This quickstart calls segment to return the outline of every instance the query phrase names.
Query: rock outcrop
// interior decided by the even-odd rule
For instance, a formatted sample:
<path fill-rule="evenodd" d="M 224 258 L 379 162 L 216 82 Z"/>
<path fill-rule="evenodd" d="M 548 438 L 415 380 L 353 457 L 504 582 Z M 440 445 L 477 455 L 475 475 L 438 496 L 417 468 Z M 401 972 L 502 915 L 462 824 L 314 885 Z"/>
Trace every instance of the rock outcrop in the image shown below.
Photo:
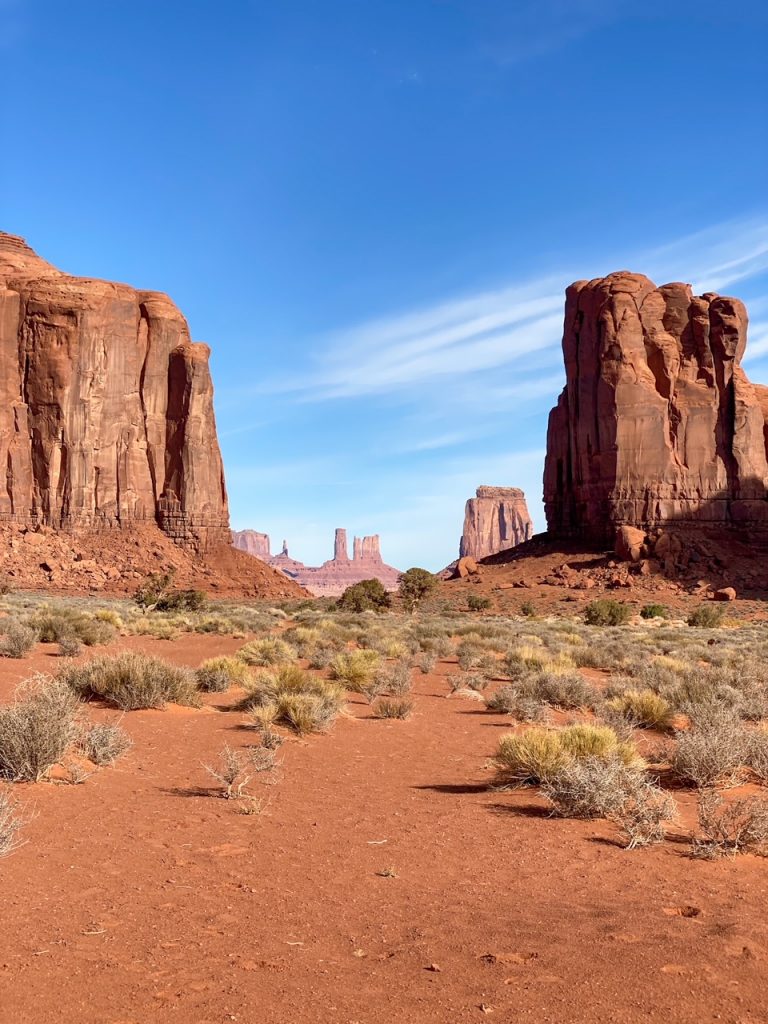
<path fill-rule="evenodd" d="M 766 456 L 768 388 L 750 383 L 740 365 L 747 341 L 747 313 L 741 301 L 710 293 L 695 297 L 689 285 L 677 283 L 656 287 L 647 277 L 622 271 L 601 279 L 577 282 L 567 289 L 563 343 L 567 384 L 550 416 L 544 477 L 545 508 L 550 535 L 614 544 L 619 527 L 632 527 L 643 533 L 623 532 L 618 542 L 635 561 L 647 552 L 664 561 L 676 543 L 674 529 L 733 528 L 764 534 L 768 525 L 768 461 Z M 643 551 L 642 534 L 649 537 L 649 550 Z"/>
<path fill-rule="evenodd" d="M 460 545 L 459 558 L 467 556 L 479 559 L 513 547 L 530 539 L 533 534 L 533 525 L 528 511 L 524 492 L 518 488 L 494 487 L 482 486 L 477 488 L 476 498 L 471 498 L 466 502 L 464 525 Z"/>
<path fill-rule="evenodd" d="M 376 535 L 353 539 L 353 557 L 349 559 L 346 530 L 338 527 L 335 532 L 333 557 L 317 567 L 308 566 L 294 559 L 289 554 L 287 544 L 284 540 L 281 553 L 264 559 L 268 564 L 299 584 L 315 596 L 339 596 L 348 586 L 365 579 L 378 578 L 390 592 L 397 589 L 400 570 L 384 563 L 380 550 L 380 537 Z M 264 557 L 244 546 L 243 534 L 258 538 L 266 538 L 266 546 L 269 550 L 269 537 L 254 531 L 243 531 L 239 534 L 233 534 L 233 542 L 235 546 L 260 558 Z"/>
<path fill-rule="evenodd" d="M 0 232 L 0 464 L 5 467 L 4 487 L 0 488 L 0 547 L 3 572 L 13 585 L 26 588 L 55 587 L 57 591 L 131 593 L 147 572 L 172 571 L 176 585 L 224 595 L 278 598 L 301 597 L 305 592 L 290 579 L 232 549 L 222 462 L 217 439 L 207 345 L 192 342 L 185 319 L 167 296 L 114 283 L 64 274 L 39 257 L 21 238 Z"/>
<path fill-rule="evenodd" d="M 139 522 L 154 522 L 179 544 L 201 551 L 228 540 L 227 497 L 213 411 L 213 389 L 208 367 L 209 347 L 192 342 L 186 320 L 167 296 L 115 283 L 66 275 L 43 260 L 20 238 L 0 232 L 0 462 L 5 468 L 5 485 L 0 491 L 0 522 L 67 529 L 99 529 Z"/>
<path fill-rule="evenodd" d="M 232 543 L 234 547 L 246 553 L 263 561 L 267 561 L 271 558 L 270 545 L 270 539 L 267 534 L 248 529 L 241 531 L 232 531 Z"/>

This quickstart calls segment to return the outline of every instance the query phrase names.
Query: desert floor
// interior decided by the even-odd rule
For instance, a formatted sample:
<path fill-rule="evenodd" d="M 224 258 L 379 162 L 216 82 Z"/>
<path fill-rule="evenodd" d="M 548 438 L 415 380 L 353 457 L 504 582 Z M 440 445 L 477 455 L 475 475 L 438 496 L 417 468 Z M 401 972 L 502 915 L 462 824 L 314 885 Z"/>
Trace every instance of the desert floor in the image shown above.
<path fill-rule="evenodd" d="M 768 883 L 765 861 L 749 856 L 715 862 L 691 861 L 683 821 L 678 840 L 638 852 L 622 850 L 609 823 L 553 819 L 531 791 L 491 792 L 486 762 L 508 720 L 460 699 L 446 699 L 451 662 L 440 662 L 434 675 L 416 677 L 416 711 L 408 721 L 378 721 L 360 696 L 350 695 L 349 713 L 328 734 L 285 741 L 277 783 L 250 787 L 262 801 L 260 813 L 243 815 L 241 802 L 224 800 L 201 763 L 214 761 L 225 742 L 237 748 L 253 742 L 240 713 L 230 711 L 238 692 L 206 695 L 204 708 L 130 712 L 122 719 L 135 745 L 114 767 L 99 770 L 79 785 L 51 782 L 13 787 L 34 818 L 25 831 L 26 844 L 0 863 L 4 921 L 0 937 L 0 1001 L 4 1024 L 146 1024 L 154 1021 L 373 1024 L 381 1022 L 546 1021 L 556 1022 L 719 1021 L 752 1024 L 765 1021 Z M 213 654 L 234 652 L 242 640 L 188 634 L 173 641 L 126 637 L 108 648 L 134 647 L 192 667 Z M 0 700 L 32 670 L 52 671 L 53 648 L 41 646 L 25 661 L 0 661 Z M 117 712 L 89 707 L 92 719 L 117 720 Z M 693 799 L 683 792 L 679 800 L 689 811 Z"/>

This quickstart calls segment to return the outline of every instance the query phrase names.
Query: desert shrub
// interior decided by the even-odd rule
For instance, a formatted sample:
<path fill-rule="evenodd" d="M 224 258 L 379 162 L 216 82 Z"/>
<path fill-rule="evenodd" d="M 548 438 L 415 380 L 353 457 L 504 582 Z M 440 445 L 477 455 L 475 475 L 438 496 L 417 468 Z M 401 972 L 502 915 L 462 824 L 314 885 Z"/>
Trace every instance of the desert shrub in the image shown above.
<path fill-rule="evenodd" d="M 410 664 L 406 661 L 396 661 L 377 665 L 374 672 L 373 680 L 379 688 L 379 693 L 387 693 L 393 696 L 401 696 L 408 693 L 411 689 L 411 675 Z"/>
<path fill-rule="evenodd" d="M 115 724 L 97 723 L 82 731 L 78 738 L 78 745 L 83 754 L 91 761 L 100 766 L 110 765 L 132 747 L 132 740 L 126 731 L 120 726 Z"/>
<path fill-rule="evenodd" d="M 520 612 L 521 616 L 526 617 L 535 617 L 536 612 L 535 605 L 530 601 L 522 601 L 520 608 Z"/>
<path fill-rule="evenodd" d="M 63 757 L 67 749 L 77 736 L 79 703 L 75 695 L 59 681 L 39 675 L 23 685 L 17 690 L 13 703 L 0 709 L 0 777 L 16 781 L 38 781 Z"/>
<path fill-rule="evenodd" d="M 93 614 L 94 619 L 101 622 L 105 622 L 112 626 L 116 630 L 120 630 L 123 626 L 123 621 L 120 615 L 114 609 L 97 609 Z"/>
<path fill-rule="evenodd" d="M 642 690 L 628 689 L 608 700 L 607 705 L 610 709 L 625 718 L 634 726 L 641 728 L 651 728 L 665 730 L 670 727 L 673 716 L 672 708 L 666 699 L 650 690 Z"/>
<path fill-rule="evenodd" d="M 477 667 L 487 655 L 487 650 L 483 646 L 476 642 L 465 638 L 458 646 L 456 652 L 459 666 L 462 670 L 467 671 Z"/>
<path fill-rule="evenodd" d="M 486 699 L 486 707 L 491 711 L 509 715 L 522 722 L 542 722 L 547 720 L 549 707 L 540 701 L 521 695 L 520 691 L 514 686 L 504 685 Z"/>
<path fill-rule="evenodd" d="M 19 833 L 26 823 L 19 810 L 17 802 L 7 793 L 0 792 L 0 857 L 7 856 L 24 843 L 20 838 Z"/>
<path fill-rule="evenodd" d="M 468 671 L 455 673 L 449 679 L 450 690 L 453 693 L 464 690 L 471 690 L 479 693 L 487 688 L 489 684 L 488 678 L 479 672 Z"/>
<path fill-rule="evenodd" d="M 764 784 L 768 784 L 768 729 L 763 728 L 755 731 L 750 737 L 748 760 L 748 764 L 750 768 L 760 781 Z"/>
<path fill-rule="evenodd" d="M 82 646 L 78 637 L 74 635 L 65 635 L 60 640 L 58 646 L 58 653 L 60 657 L 65 657 L 69 658 L 76 657 L 82 652 Z"/>
<path fill-rule="evenodd" d="M 585 622 L 589 625 L 616 626 L 625 624 L 631 616 L 632 612 L 629 606 L 613 599 L 601 598 L 589 603 L 585 610 Z"/>
<path fill-rule="evenodd" d="M 333 648 L 318 646 L 308 655 L 308 663 L 310 668 L 319 669 L 324 669 L 329 667 L 332 663 L 336 653 Z"/>
<path fill-rule="evenodd" d="M 337 654 L 331 664 L 331 678 L 343 683 L 348 690 L 357 691 L 371 680 L 379 660 L 379 656 L 377 652 L 370 650 L 354 650 Z"/>
<path fill-rule="evenodd" d="M 685 731 L 679 731 L 675 734 L 677 742 L 670 758 L 673 772 L 683 781 L 691 783 L 700 788 L 738 785 L 744 779 L 745 769 L 750 760 L 750 735 L 740 722 L 726 713 L 713 716 L 708 722 Z"/>
<path fill-rule="evenodd" d="M 247 666 L 239 657 L 220 656 L 205 660 L 195 671 L 195 679 L 199 689 L 206 692 L 224 692 L 232 686 L 243 686 L 251 675 Z"/>
<path fill-rule="evenodd" d="M 438 659 L 434 653 L 426 651 L 422 651 L 417 656 L 415 660 L 415 667 L 423 674 L 429 674 L 434 671 Z"/>
<path fill-rule="evenodd" d="M 169 702 L 191 706 L 200 704 L 193 672 L 170 664 L 160 659 L 135 652 L 125 651 L 113 656 L 104 655 L 96 657 L 82 665 L 70 665 L 59 671 L 58 678 L 83 699 L 99 698 L 123 710 L 134 710 L 146 708 L 162 708 Z"/>
<path fill-rule="evenodd" d="M 595 691 L 578 672 L 554 672 L 546 669 L 517 681 L 516 686 L 521 697 L 569 710 L 594 708 L 596 699 Z"/>
<path fill-rule="evenodd" d="M 384 719 L 406 719 L 410 717 L 413 709 L 413 700 L 406 697 L 381 697 L 374 703 L 374 713 L 377 718 Z"/>
<path fill-rule="evenodd" d="M 246 695 L 238 706 L 241 710 L 250 711 L 253 719 L 254 708 L 266 708 L 271 722 L 281 722 L 300 734 L 327 730 L 344 707 L 344 694 L 340 686 L 312 675 L 293 665 L 283 665 L 270 672 L 261 672 L 246 683 Z"/>
<path fill-rule="evenodd" d="M 174 590 L 160 595 L 155 605 L 155 610 L 166 612 L 199 611 L 205 608 L 207 604 L 207 595 L 202 591 L 194 589 Z"/>
<path fill-rule="evenodd" d="M 337 604 L 339 609 L 358 613 L 370 610 L 380 612 L 390 607 L 391 601 L 390 595 L 379 579 L 368 579 L 359 582 L 347 588 L 338 600 Z"/>
<path fill-rule="evenodd" d="M 475 612 L 485 611 L 490 608 L 491 604 L 490 598 L 482 595 L 470 594 L 467 599 L 467 606 L 470 611 Z"/>
<path fill-rule="evenodd" d="M 64 637 L 74 636 L 87 646 L 93 646 L 107 644 L 114 638 L 115 630 L 111 623 L 68 607 L 62 606 L 41 609 L 28 619 L 28 625 L 35 630 L 42 643 L 60 643 Z"/>
<path fill-rule="evenodd" d="M 698 822 L 704 837 L 694 837 L 692 841 L 692 851 L 695 856 L 713 859 L 724 856 L 734 856 L 742 852 L 749 851 L 764 854 L 768 851 L 768 800 L 751 798 L 726 803 L 714 789 L 706 788 L 699 793 L 698 804 Z"/>
<path fill-rule="evenodd" d="M 674 801 L 642 772 L 627 766 L 618 758 L 604 758 L 589 757 L 570 761 L 560 772 L 543 783 L 542 790 L 562 816 L 584 818 L 608 818 L 620 826 L 630 848 L 662 841 L 665 835 L 665 822 L 672 820 L 678 815 Z"/>
<path fill-rule="evenodd" d="M 721 626 L 724 615 L 724 611 L 723 607 L 713 603 L 700 604 L 688 617 L 687 622 L 688 626 L 704 628 L 716 628 Z"/>
<path fill-rule="evenodd" d="M 412 613 L 439 584 L 438 578 L 423 568 L 414 567 L 399 576 L 399 595 L 406 610 Z"/>
<path fill-rule="evenodd" d="M 11 577 L 6 574 L 0 574 L 0 596 L 5 596 L 14 593 L 14 583 Z"/>
<path fill-rule="evenodd" d="M 237 651 L 236 657 L 247 665 L 263 667 L 289 662 L 295 658 L 295 650 L 282 639 L 275 637 L 266 637 L 250 641 Z"/>
<path fill-rule="evenodd" d="M 218 762 L 212 765 L 204 764 L 204 768 L 220 785 L 222 790 L 221 796 L 226 799 L 238 799 L 242 797 L 245 787 L 250 780 L 250 776 L 246 774 L 246 765 L 244 756 L 241 751 L 236 750 L 225 744 L 219 754 Z"/>
<path fill-rule="evenodd" d="M 640 615 L 643 619 L 664 618 L 668 618 L 669 612 L 666 606 L 658 603 L 651 603 L 643 606 L 640 611 Z"/>
<path fill-rule="evenodd" d="M 20 659 L 30 652 L 37 640 L 37 632 L 33 628 L 15 620 L 10 620 L 4 627 L 3 632 L 0 636 L 0 657 Z"/>
<path fill-rule="evenodd" d="M 642 766 L 642 762 L 632 744 L 620 741 L 615 732 L 607 726 L 583 724 L 579 723 L 555 730 L 535 726 L 517 734 L 506 734 L 500 739 L 495 761 L 500 779 L 514 784 L 541 783 L 554 778 L 574 760 L 591 757 L 605 760 L 609 758 L 617 759 L 627 766 Z"/>

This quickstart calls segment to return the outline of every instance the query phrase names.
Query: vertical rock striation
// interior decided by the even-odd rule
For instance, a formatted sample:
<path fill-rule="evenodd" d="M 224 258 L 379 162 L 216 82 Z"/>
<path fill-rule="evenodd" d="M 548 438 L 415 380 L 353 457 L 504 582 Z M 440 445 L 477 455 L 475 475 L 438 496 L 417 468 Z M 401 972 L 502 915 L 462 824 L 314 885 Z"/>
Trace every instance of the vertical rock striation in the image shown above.
<path fill-rule="evenodd" d="M 529 539 L 533 533 L 533 527 L 527 507 L 524 492 L 518 488 L 492 487 L 482 486 L 477 488 L 476 496 L 466 502 L 464 525 L 460 545 L 459 557 L 469 557 L 480 559 L 515 546 Z"/>
<path fill-rule="evenodd" d="M 740 365 L 747 339 L 747 313 L 741 301 L 710 293 L 695 297 L 689 285 L 676 283 L 657 288 L 647 277 L 622 271 L 601 279 L 577 282 L 567 289 L 563 343 L 567 384 L 550 416 L 544 477 L 544 500 L 549 532 L 559 536 L 581 536 L 612 544 L 617 528 L 628 526 L 648 531 L 670 523 L 683 527 L 740 526 L 763 531 L 768 525 L 766 434 L 768 388 L 750 383 Z"/>
<path fill-rule="evenodd" d="M 22 239 L 0 232 L 0 463 L 6 466 L 5 485 L 0 491 L 0 521 L 58 528 L 98 528 L 151 519 L 179 543 L 200 549 L 226 539 L 228 524 L 227 499 L 215 425 L 207 346 L 191 342 L 185 318 L 164 294 L 135 290 L 129 286 L 66 275 L 39 258 Z"/>

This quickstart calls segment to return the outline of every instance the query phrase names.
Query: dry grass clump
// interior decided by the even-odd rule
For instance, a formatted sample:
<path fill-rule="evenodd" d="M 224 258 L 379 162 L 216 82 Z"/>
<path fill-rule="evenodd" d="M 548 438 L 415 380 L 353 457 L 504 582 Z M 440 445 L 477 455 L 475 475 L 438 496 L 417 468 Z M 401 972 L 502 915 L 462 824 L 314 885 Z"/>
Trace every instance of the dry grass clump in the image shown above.
<path fill-rule="evenodd" d="M 24 841 L 20 838 L 19 833 L 26 823 L 26 819 L 20 814 L 18 804 L 9 794 L 0 792 L 0 857 L 7 856 L 22 845 Z"/>
<path fill-rule="evenodd" d="M 82 665 L 70 665 L 60 671 L 57 678 L 83 699 L 99 698 L 123 710 L 132 710 L 164 707 L 168 702 L 191 706 L 199 706 L 199 697 L 193 674 L 188 670 L 170 664 L 157 658 L 135 652 L 125 651 L 113 656 L 104 655 L 96 657 Z"/>
<path fill-rule="evenodd" d="M 375 703 L 373 707 L 374 713 L 377 718 L 384 719 L 398 719 L 403 720 L 409 718 L 412 713 L 414 704 L 412 699 L 405 697 L 380 697 Z"/>
<path fill-rule="evenodd" d="M 411 691 L 411 671 L 409 662 L 405 661 L 377 664 L 371 678 L 359 685 L 359 690 L 370 703 L 383 694 L 388 694 L 392 696 L 403 696 Z"/>
<path fill-rule="evenodd" d="M 2 634 L 0 634 L 0 657 L 20 659 L 31 651 L 39 636 L 35 629 L 16 620 L 10 620 L 2 624 Z"/>
<path fill-rule="evenodd" d="M 670 728 L 674 715 L 668 700 L 651 690 L 642 690 L 628 689 L 619 695 L 613 697 L 606 702 L 609 709 L 624 718 L 634 727 L 666 730 Z"/>
<path fill-rule="evenodd" d="M 673 799 L 636 767 L 628 766 L 619 758 L 588 757 L 571 761 L 556 775 L 543 783 L 542 792 L 550 799 L 558 813 L 566 817 L 593 818 L 606 818 L 619 825 L 629 849 L 663 841 L 666 834 L 666 823 L 676 819 L 678 812 Z"/>
<path fill-rule="evenodd" d="M 671 767 L 677 777 L 700 788 L 737 786 L 745 778 L 745 769 L 751 761 L 751 735 L 738 720 L 726 713 L 720 713 L 712 716 L 706 724 L 699 724 L 688 730 L 675 732 L 676 743 L 670 757 Z"/>
<path fill-rule="evenodd" d="M 50 768 L 61 760 L 69 746 L 77 737 L 79 726 L 78 720 L 79 702 L 70 689 L 59 681 L 43 676 L 37 676 L 20 686 L 15 695 L 13 703 L 0 709 L 0 777 L 14 781 L 38 781 L 46 775 Z"/>
<path fill-rule="evenodd" d="M 236 657 L 249 666 L 265 667 L 282 664 L 292 661 L 295 657 L 295 650 L 283 640 L 277 637 L 263 637 L 249 642 L 237 651 Z"/>
<path fill-rule="evenodd" d="M 110 621 L 100 618 L 77 609 L 62 605 L 63 606 L 44 606 L 30 617 L 27 624 L 36 632 L 42 643 L 60 643 L 64 637 L 75 636 L 87 647 L 108 644 L 114 637 L 116 630 Z"/>
<path fill-rule="evenodd" d="M 122 727 L 116 724 L 96 723 L 86 729 L 82 730 L 78 738 L 78 747 L 87 758 L 96 765 L 103 766 L 111 764 L 126 752 L 132 745 L 132 739 Z"/>
<path fill-rule="evenodd" d="M 247 693 L 238 708 L 249 712 L 255 721 L 254 709 L 261 709 L 261 721 L 279 722 L 286 725 L 301 735 L 317 731 L 327 731 L 344 707 L 344 694 L 340 686 L 312 675 L 295 666 L 280 666 L 272 672 L 262 672 L 247 682 Z"/>
<path fill-rule="evenodd" d="M 205 692 L 225 692 L 232 686 L 244 686 L 251 674 L 245 662 L 237 657 L 229 656 L 218 656 L 202 662 L 195 672 L 195 677 L 198 688 Z"/>
<path fill-rule="evenodd" d="M 522 732 L 506 734 L 500 738 L 499 745 L 494 761 L 501 782 L 517 785 L 542 783 L 554 778 L 575 760 L 587 758 L 616 759 L 628 767 L 642 767 L 643 763 L 632 744 L 619 739 L 609 726 L 578 723 L 558 729 L 550 729 L 534 726 Z"/>
<path fill-rule="evenodd" d="M 703 836 L 692 838 L 692 852 L 694 856 L 709 859 L 736 855 L 743 852 L 753 852 L 764 855 L 768 852 L 768 800 L 751 798 L 726 803 L 712 787 L 700 791 L 698 802 L 698 820 Z"/>
<path fill-rule="evenodd" d="M 331 678 L 340 682 L 349 690 L 356 692 L 362 692 L 362 688 L 371 681 L 380 659 L 378 652 L 368 649 L 357 650 L 342 652 L 336 655 L 331 664 Z"/>

